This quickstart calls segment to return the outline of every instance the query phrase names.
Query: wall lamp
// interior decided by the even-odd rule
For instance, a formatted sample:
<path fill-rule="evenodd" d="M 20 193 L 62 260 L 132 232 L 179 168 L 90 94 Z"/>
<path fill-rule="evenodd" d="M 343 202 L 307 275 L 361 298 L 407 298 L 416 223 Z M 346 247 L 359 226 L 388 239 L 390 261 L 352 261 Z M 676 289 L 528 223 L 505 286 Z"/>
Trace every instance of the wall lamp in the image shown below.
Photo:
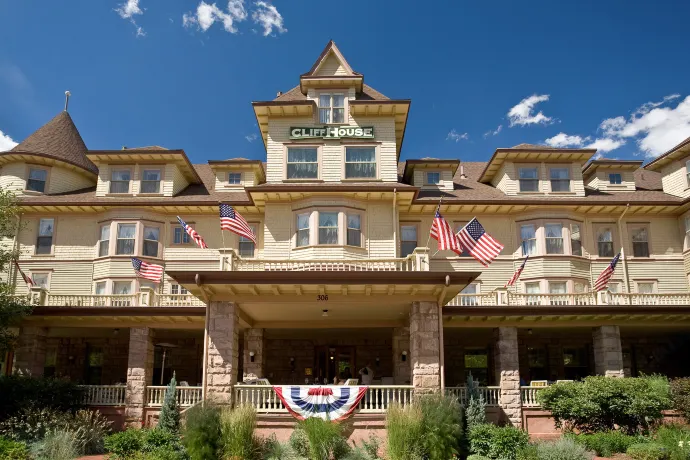
<path fill-rule="evenodd" d="M 255 353 L 254 351 L 250 351 L 249 354 L 250 358 L 250 362 L 254 362 L 255 360 Z"/>
<path fill-rule="evenodd" d="M 404 363 L 407 359 L 407 351 L 402 351 L 401 358 L 401 359 Z"/>

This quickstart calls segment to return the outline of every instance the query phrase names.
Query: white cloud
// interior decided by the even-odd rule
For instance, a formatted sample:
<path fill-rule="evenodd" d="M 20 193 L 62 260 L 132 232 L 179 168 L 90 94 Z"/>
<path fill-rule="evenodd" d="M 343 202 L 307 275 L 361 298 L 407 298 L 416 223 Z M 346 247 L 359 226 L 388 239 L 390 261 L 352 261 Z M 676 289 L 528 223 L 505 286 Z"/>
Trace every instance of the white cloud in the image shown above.
<path fill-rule="evenodd" d="M 592 142 L 585 146 L 585 148 L 592 149 L 598 149 L 597 158 L 601 157 L 600 153 L 605 153 L 617 149 L 622 146 L 625 145 L 626 141 L 620 139 L 604 138 L 597 138 Z"/>
<path fill-rule="evenodd" d="M 568 135 L 562 132 L 554 136 L 545 140 L 546 144 L 552 147 L 560 148 L 571 147 L 579 147 L 583 145 L 588 139 L 577 135 Z"/>
<path fill-rule="evenodd" d="M 484 133 L 483 137 L 486 138 L 490 136 L 495 136 L 499 134 L 502 130 L 503 127 L 501 123 L 496 129 L 497 130 L 490 130 Z"/>
<path fill-rule="evenodd" d="M 121 18 L 129 20 L 136 28 L 136 37 L 142 37 L 146 36 L 146 34 L 142 27 L 137 24 L 134 18 L 135 15 L 143 15 L 143 11 L 139 5 L 139 0 L 128 0 L 123 3 L 117 8 L 115 10 Z"/>
<path fill-rule="evenodd" d="M 146 36 L 146 32 L 144 31 L 142 27 L 137 26 L 136 35 L 138 37 L 144 37 Z"/>
<path fill-rule="evenodd" d="M 252 14 L 252 18 L 254 22 L 262 26 L 264 30 L 262 35 L 266 36 L 270 35 L 274 29 L 279 33 L 284 33 L 288 31 L 284 26 L 283 18 L 276 8 L 276 7 L 263 1 L 255 2 L 256 9 Z"/>
<path fill-rule="evenodd" d="M 554 120 L 550 117 L 545 116 L 540 110 L 538 113 L 534 114 L 535 105 L 549 100 L 549 95 L 537 95 L 535 94 L 524 99 L 509 110 L 508 115 L 511 127 L 517 125 L 521 126 L 533 124 L 548 124 Z"/>
<path fill-rule="evenodd" d="M 207 3 L 202 0 L 199 4 L 195 13 L 190 12 L 183 15 L 183 27 L 190 27 L 193 25 L 197 25 L 199 29 L 205 32 L 216 22 L 222 22 L 225 31 L 233 34 L 237 33 L 236 23 L 243 21 L 247 18 L 247 13 L 245 9 L 243 0 L 228 0 L 227 12 L 220 9 L 215 3 L 211 4 Z"/>
<path fill-rule="evenodd" d="M 0 130 L 0 152 L 6 151 L 11 149 L 18 144 L 16 142 L 8 135 L 4 134 L 2 130 Z"/>
<path fill-rule="evenodd" d="M 446 140 L 451 140 L 457 142 L 461 140 L 467 140 L 469 137 L 468 133 L 459 134 L 455 129 L 451 129 L 446 138 Z"/>
<path fill-rule="evenodd" d="M 250 143 L 254 141 L 258 138 L 258 135 L 256 133 L 252 133 L 252 134 L 245 136 L 245 139 Z"/>

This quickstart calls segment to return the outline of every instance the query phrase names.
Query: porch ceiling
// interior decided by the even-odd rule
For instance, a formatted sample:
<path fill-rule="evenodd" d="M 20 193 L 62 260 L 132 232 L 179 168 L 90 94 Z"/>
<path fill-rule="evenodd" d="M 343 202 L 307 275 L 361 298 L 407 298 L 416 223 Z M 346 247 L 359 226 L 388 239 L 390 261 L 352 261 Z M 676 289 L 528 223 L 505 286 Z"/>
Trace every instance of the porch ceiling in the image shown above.
<path fill-rule="evenodd" d="M 36 307 L 30 316 L 26 317 L 23 321 L 33 326 L 46 327 L 92 327 L 109 328 L 146 327 L 169 329 L 198 329 L 204 327 L 205 313 L 205 307 Z"/>

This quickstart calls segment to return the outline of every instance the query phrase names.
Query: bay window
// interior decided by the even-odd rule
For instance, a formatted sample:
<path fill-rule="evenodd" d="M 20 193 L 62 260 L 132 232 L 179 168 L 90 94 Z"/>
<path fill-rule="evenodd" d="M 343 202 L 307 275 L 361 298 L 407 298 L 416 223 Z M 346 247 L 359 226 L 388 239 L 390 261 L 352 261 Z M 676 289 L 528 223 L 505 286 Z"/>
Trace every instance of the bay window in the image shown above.
<path fill-rule="evenodd" d="M 633 253 L 634 257 L 649 257 L 649 249 L 648 234 L 648 230 L 646 226 L 631 227 L 631 232 L 633 249 Z"/>
<path fill-rule="evenodd" d="M 535 225 L 531 224 L 529 225 L 522 225 L 520 228 L 521 235 L 522 247 L 523 256 L 534 255 L 536 254 L 536 248 L 537 244 L 536 235 L 536 230 Z"/>
<path fill-rule="evenodd" d="M 418 246 L 417 235 L 417 225 L 401 225 L 400 228 L 401 253 L 401 257 L 405 257 L 413 253 L 415 248 Z"/>
<path fill-rule="evenodd" d="M 130 187 L 131 173 L 129 169 L 114 169 L 111 173 L 110 189 L 110 193 L 129 193 Z"/>
<path fill-rule="evenodd" d="M 597 233 L 598 256 L 603 257 L 613 257 L 614 253 L 613 246 L 613 233 L 610 227 L 601 227 Z"/>
<path fill-rule="evenodd" d="M 107 284 L 106 281 L 100 281 L 95 283 L 94 288 L 94 294 L 97 295 L 105 295 L 106 293 L 106 288 Z"/>
<path fill-rule="evenodd" d="M 323 245 L 327 244 L 330 245 L 334 245 L 338 244 L 338 212 L 319 212 L 319 221 L 318 244 Z"/>
<path fill-rule="evenodd" d="M 315 147 L 300 147 L 302 148 L 292 147 L 287 148 L 287 179 L 318 179 L 318 149 Z"/>
<path fill-rule="evenodd" d="M 240 235 L 239 238 L 239 255 L 242 257 L 251 258 L 255 257 L 255 244 L 252 240 Z M 248 224 L 254 234 L 257 235 L 257 226 L 253 224 Z"/>
<path fill-rule="evenodd" d="M 518 172 L 519 176 L 519 192 L 538 192 L 539 190 L 538 168 L 534 167 L 520 167 Z"/>
<path fill-rule="evenodd" d="M 556 295 L 563 295 L 567 294 L 567 283 L 564 281 L 549 281 L 549 294 Z M 569 303 L 567 298 L 563 297 L 553 297 L 548 301 L 552 305 L 564 305 Z"/>
<path fill-rule="evenodd" d="M 113 281 L 113 295 L 127 295 L 132 294 L 132 281 Z"/>
<path fill-rule="evenodd" d="M 582 250 L 582 238 L 580 230 L 580 224 L 570 224 L 570 232 L 571 250 L 573 255 L 581 256 L 583 255 Z"/>
<path fill-rule="evenodd" d="M 101 226 L 100 231 L 100 239 L 98 245 L 98 257 L 104 257 L 109 254 L 110 232 L 111 228 L 110 224 L 106 224 Z"/>
<path fill-rule="evenodd" d="M 305 213 L 297 214 L 297 231 L 296 246 L 299 247 L 308 246 L 310 243 L 310 213 Z"/>
<path fill-rule="evenodd" d="M 347 245 L 361 247 L 362 243 L 361 238 L 361 219 L 360 215 L 356 214 L 350 214 L 346 216 L 347 222 Z"/>
<path fill-rule="evenodd" d="M 550 167 L 550 174 L 551 192 L 570 192 L 570 167 Z"/>
<path fill-rule="evenodd" d="M 376 163 L 376 148 L 372 146 L 373 147 L 345 147 L 345 178 L 349 179 L 356 178 L 377 178 Z"/>
<path fill-rule="evenodd" d="M 159 228 L 155 227 L 146 227 L 145 225 L 144 231 L 143 256 L 158 257 L 159 245 Z"/>
<path fill-rule="evenodd" d="M 26 190 L 44 193 L 46 185 L 48 173 L 46 169 L 36 168 L 30 168 L 26 188 Z"/>
<path fill-rule="evenodd" d="M 156 194 L 160 193 L 161 171 L 158 169 L 144 169 L 142 172 L 141 184 L 141 188 L 140 193 Z"/>
<path fill-rule="evenodd" d="M 526 305 L 536 305 L 540 304 L 539 294 L 540 294 L 540 282 L 526 282 L 524 286 L 525 286 L 525 293 L 528 294 L 526 301 Z"/>
<path fill-rule="evenodd" d="M 344 94 L 322 94 L 319 95 L 319 121 L 324 124 L 341 123 L 345 123 L 345 99 Z"/>
<path fill-rule="evenodd" d="M 136 235 L 136 224 L 118 224 L 117 229 L 116 252 L 117 255 L 130 255 L 134 254 L 135 241 Z"/>
<path fill-rule="evenodd" d="M 562 224 L 545 224 L 545 231 L 546 253 L 549 254 L 564 254 L 563 234 L 562 233 L 563 229 Z"/>
<path fill-rule="evenodd" d="M 54 223 L 54 218 L 44 218 L 39 220 L 39 225 L 35 253 L 38 254 L 51 254 L 53 245 Z"/>

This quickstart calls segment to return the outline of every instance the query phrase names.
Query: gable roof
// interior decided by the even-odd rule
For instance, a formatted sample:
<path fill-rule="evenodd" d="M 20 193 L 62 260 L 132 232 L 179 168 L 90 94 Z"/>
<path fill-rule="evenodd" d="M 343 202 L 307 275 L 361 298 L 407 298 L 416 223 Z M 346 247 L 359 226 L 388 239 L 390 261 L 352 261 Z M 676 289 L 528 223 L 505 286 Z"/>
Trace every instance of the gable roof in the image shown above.
<path fill-rule="evenodd" d="M 690 152 L 690 136 L 668 151 L 645 165 L 644 168 L 653 171 L 658 171 L 664 166 L 674 161 L 687 156 Z"/>
<path fill-rule="evenodd" d="M 369 100 L 373 101 L 390 100 L 388 97 L 366 84 L 363 84 L 362 91 L 355 94 L 355 100 Z M 303 94 L 299 85 L 275 98 L 273 101 L 309 101 L 307 95 Z"/>
<path fill-rule="evenodd" d="M 312 66 L 310 70 L 301 76 L 312 76 L 316 74 L 320 66 L 326 61 L 330 54 L 334 54 L 349 75 L 362 76 L 353 70 L 338 48 L 333 40 L 330 40 L 326 46 Z"/>
<path fill-rule="evenodd" d="M 78 167 L 93 174 L 98 174 L 98 168 L 86 156 L 87 148 L 71 117 L 68 112 L 63 111 L 37 130 L 23 141 L 8 152 L 19 152 L 47 157 L 62 161 Z"/>

